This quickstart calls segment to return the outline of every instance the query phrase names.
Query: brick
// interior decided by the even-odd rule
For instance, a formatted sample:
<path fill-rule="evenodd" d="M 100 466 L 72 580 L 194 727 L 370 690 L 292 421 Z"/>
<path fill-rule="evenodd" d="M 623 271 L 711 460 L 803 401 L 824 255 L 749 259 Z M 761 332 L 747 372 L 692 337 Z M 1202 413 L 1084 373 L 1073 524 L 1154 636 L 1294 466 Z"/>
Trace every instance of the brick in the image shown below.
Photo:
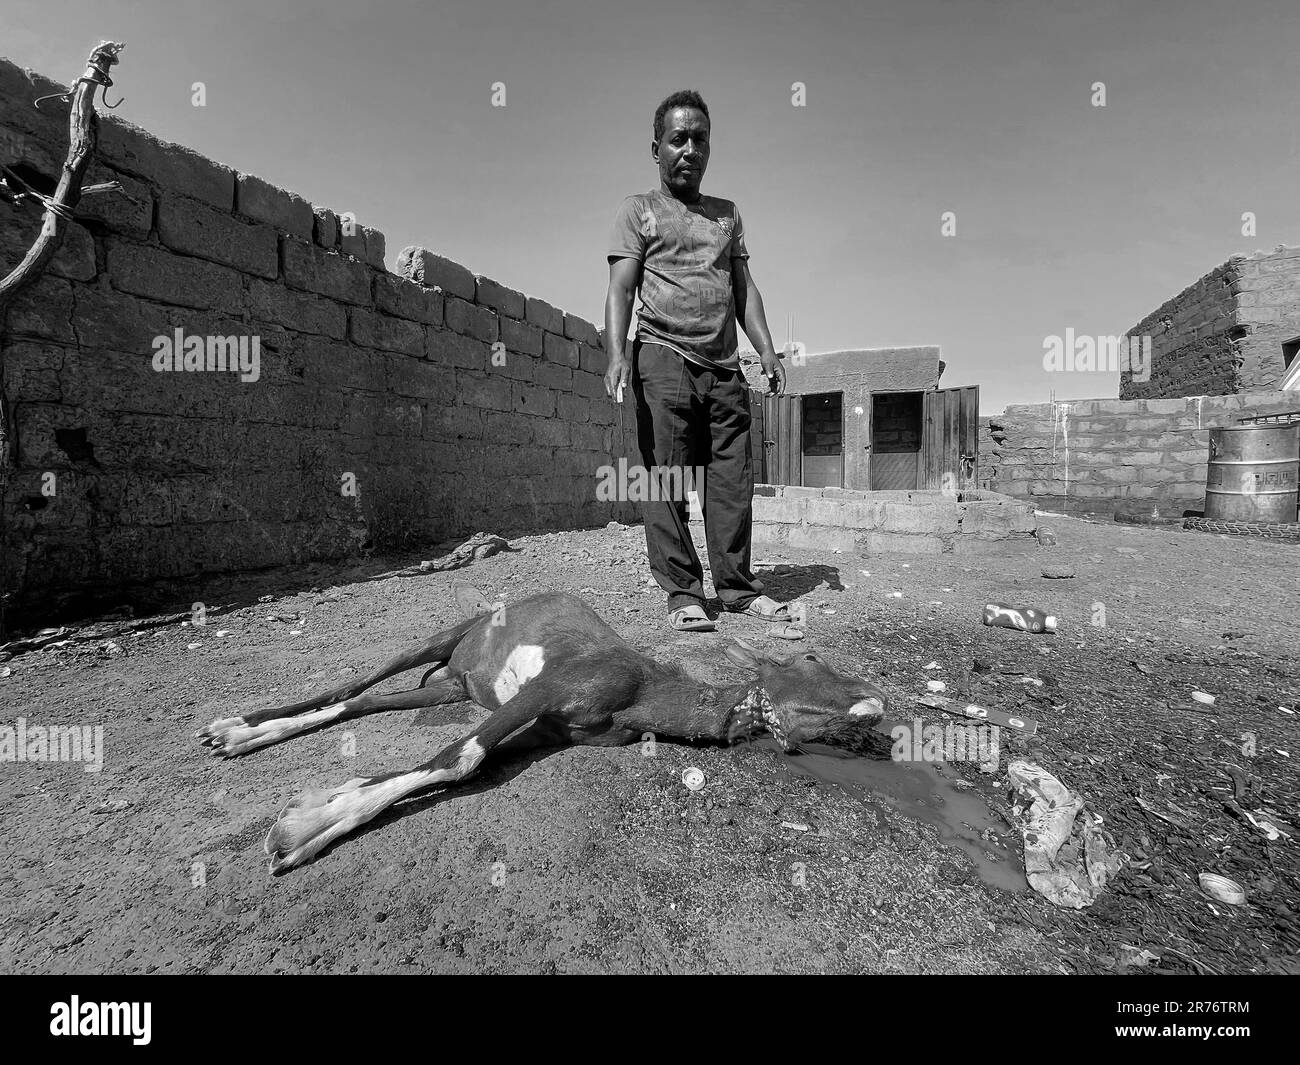
<path fill-rule="evenodd" d="M 313 226 L 312 239 L 315 244 L 327 249 L 335 249 L 338 244 L 340 227 L 337 215 L 331 209 L 318 207 L 313 209 Z"/>
<path fill-rule="evenodd" d="M 471 302 L 475 299 L 476 285 L 474 276 L 469 270 L 457 263 L 437 255 L 422 247 L 411 246 L 404 249 L 398 258 L 396 272 L 400 275 L 427 287 L 439 287 L 446 293 Z"/>
<path fill-rule="evenodd" d="M 508 351 L 535 356 L 542 355 L 542 332 L 540 328 L 511 318 L 503 318 L 498 320 L 500 339 L 505 345 Z"/>
<path fill-rule="evenodd" d="M 608 397 L 606 393 L 603 379 L 595 375 L 578 372 L 574 374 L 574 390 L 578 395 L 590 398 L 603 400 L 608 403 Z"/>
<path fill-rule="evenodd" d="M 365 308 L 354 308 L 350 313 L 350 337 L 355 343 L 374 349 L 399 352 L 419 358 L 425 355 L 425 328 L 416 323 L 384 314 Z"/>
<path fill-rule="evenodd" d="M 426 357 L 431 361 L 462 369 L 468 369 L 486 373 L 491 369 L 491 350 L 487 343 L 445 330 L 426 327 Z"/>
<path fill-rule="evenodd" d="M 385 257 L 386 242 L 383 234 L 378 230 L 359 224 L 352 214 L 348 213 L 340 217 L 340 229 L 339 248 L 342 253 L 382 270 L 386 270 Z"/>
<path fill-rule="evenodd" d="M 278 188 L 256 176 L 239 173 L 237 177 L 235 195 L 235 210 L 239 213 L 310 241 L 313 237 L 315 219 L 311 204 L 295 193 Z"/>
<path fill-rule="evenodd" d="M 582 370 L 603 376 L 607 372 L 609 360 L 602 349 L 589 346 L 585 344 L 579 344 L 579 366 Z"/>
<path fill-rule="evenodd" d="M 485 412 L 476 408 L 462 405 L 455 405 L 440 408 L 432 412 L 424 424 L 425 435 L 441 439 L 456 439 L 477 440 L 483 437 Z"/>
<path fill-rule="evenodd" d="M 227 212 L 217 210 L 196 200 L 166 191 L 158 205 L 158 235 L 163 244 L 177 251 L 218 262 L 242 271 L 273 280 L 279 275 L 278 238 L 275 230 L 263 224 L 249 224 L 236 219 Z"/>
<path fill-rule="evenodd" d="M 499 377 L 490 377 L 459 371 L 456 376 L 457 388 L 461 403 L 469 406 L 501 411 L 509 411 L 513 410 L 512 387 L 510 380 Z"/>
<path fill-rule="evenodd" d="M 474 300 L 480 305 L 489 307 L 501 314 L 516 319 L 523 319 L 525 315 L 525 298 L 522 293 L 509 288 L 494 280 L 483 275 L 475 275 L 476 290 Z"/>
<path fill-rule="evenodd" d="M 375 273 L 373 279 L 374 306 L 379 310 L 389 314 L 430 325 L 438 326 L 444 323 L 443 295 L 439 290 L 425 287 L 398 276 L 382 273 Z"/>
<path fill-rule="evenodd" d="M 539 385 L 565 393 L 571 392 L 573 385 L 573 371 L 569 368 L 542 361 L 537 363 L 534 379 Z"/>
<path fill-rule="evenodd" d="M 101 165 L 92 165 L 87 172 L 85 184 L 93 184 L 116 180 L 122 185 L 122 191 L 85 195 L 78 204 L 74 214 L 77 219 L 98 221 L 111 231 L 142 240 L 148 237 L 153 225 L 154 198 L 150 187 L 145 183 Z"/>
<path fill-rule="evenodd" d="M 456 332 L 490 344 L 499 339 L 499 325 L 497 316 L 488 308 L 479 306 L 459 299 L 447 297 L 444 301 L 444 317 L 447 327 Z"/>
<path fill-rule="evenodd" d="M 531 424 L 533 440 L 537 445 L 547 447 L 568 447 L 571 442 L 571 427 L 562 421 L 552 418 L 525 419 Z"/>
<path fill-rule="evenodd" d="M 581 424 L 590 421 L 589 415 L 593 404 L 593 400 L 561 390 L 557 397 L 557 417 L 570 424 Z"/>
<path fill-rule="evenodd" d="M 492 348 L 490 359 L 490 372 L 506 377 L 514 381 L 533 382 L 535 378 L 535 367 L 541 364 L 530 357 L 501 350 L 498 346 L 500 342 L 496 342 Z"/>
<path fill-rule="evenodd" d="M 284 240 L 284 281 L 292 288 L 320 293 L 334 299 L 360 306 L 368 306 L 371 300 L 371 271 L 364 265 L 335 252 L 331 252 L 287 236 Z"/>
<path fill-rule="evenodd" d="M 564 323 L 564 313 L 547 302 L 533 296 L 526 296 L 525 317 L 526 321 L 546 331 L 562 335 Z"/>
<path fill-rule="evenodd" d="M 512 409 L 518 413 L 541 417 L 553 417 L 556 410 L 555 394 L 551 390 L 531 384 L 515 382 L 511 385 Z"/>
<path fill-rule="evenodd" d="M 102 158 L 111 166 L 147 180 L 164 189 L 184 189 L 186 194 L 227 212 L 233 210 L 235 194 L 235 172 L 185 147 L 160 140 L 143 130 L 104 114 L 100 121 L 97 148 Z"/>
<path fill-rule="evenodd" d="M 546 332 L 543 336 L 543 352 L 544 358 L 572 368 L 578 368 L 580 364 L 579 357 L 579 347 L 576 342 L 559 337 Z"/>
<path fill-rule="evenodd" d="M 752 502 L 753 509 L 752 513 L 753 521 L 758 522 L 789 524 L 798 524 L 803 521 L 806 511 L 807 501 L 799 499 L 788 499 L 777 497 L 755 496 Z"/>
<path fill-rule="evenodd" d="M 593 347 L 602 347 L 600 334 L 592 323 L 577 316 L 566 313 L 564 317 L 564 336 L 569 339 L 588 344 Z"/>
<path fill-rule="evenodd" d="M 107 269 L 114 289 L 162 302 L 204 309 L 217 309 L 239 312 L 245 304 L 242 277 L 238 272 L 201 260 L 175 255 L 161 248 L 125 242 L 110 244 L 107 257 Z"/>
<path fill-rule="evenodd" d="M 886 503 L 882 529 L 888 532 L 926 534 L 953 533 L 958 529 L 956 502 L 948 504 L 916 505 Z"/>
<path fill-rule="evenodd" d="M 484 427 L 483 438 L 494 443 L 518 445 L 533 443 L 533 425 L 539 423 L 539 419 L 533 419 L 510 414 L 492 411 L 484 413 Z"/>

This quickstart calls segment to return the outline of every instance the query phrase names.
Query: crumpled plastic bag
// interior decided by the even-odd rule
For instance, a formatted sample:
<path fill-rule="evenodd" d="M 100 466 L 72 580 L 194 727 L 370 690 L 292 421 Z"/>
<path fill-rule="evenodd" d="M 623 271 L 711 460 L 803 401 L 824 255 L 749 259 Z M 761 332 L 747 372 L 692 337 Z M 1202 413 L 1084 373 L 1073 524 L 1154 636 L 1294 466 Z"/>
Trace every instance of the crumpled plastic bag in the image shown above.
<path fill-rule="evenodd" d="M 1027 761 L 1017 760 L 1008 765 L 1008 775 L 1017 797 L 1017 804 L 1013 807 L 1024 842 L 1026 875 L 1032 888 L 1057 906 L 1079 909 L 1092 905 L 1124 863 L 1113 842 L 1102 828 L 1102 819 L 1084 809 L 1084 799 L 1043 768 Z"/>

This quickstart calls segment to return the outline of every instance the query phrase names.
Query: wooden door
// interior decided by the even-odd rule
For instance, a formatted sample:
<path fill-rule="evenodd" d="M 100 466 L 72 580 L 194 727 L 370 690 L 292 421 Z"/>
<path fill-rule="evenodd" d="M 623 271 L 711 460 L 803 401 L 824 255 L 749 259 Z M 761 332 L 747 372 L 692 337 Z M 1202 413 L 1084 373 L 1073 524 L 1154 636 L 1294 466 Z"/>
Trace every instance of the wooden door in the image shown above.
<path fill-rule="evenodd" d="M 948 487 L 954 490 L 973 489 L 977 487 L 978 465 L 978 418 L 979 398 L 978 385 L 925 392 L 919 478 L 918 487 L 924 489 L 941 489 Z"/>
<path fill-rule="evenodd" d="M 802 477 L 802 397 L 798 395 L 775 396 L 763 394 L 765 470 L 768 483 L 784 485 L 800 485 Z"/>
<path fill-rule="evenodd" d="M 752 469 L 752 477 L 755 484 L 768 483 L 766 468 L 766 449 L 764 445 L 764 393 L 756 389 L 748 389 L 748 401 L 751 420 L 749 435 L 749 451 Z"/>

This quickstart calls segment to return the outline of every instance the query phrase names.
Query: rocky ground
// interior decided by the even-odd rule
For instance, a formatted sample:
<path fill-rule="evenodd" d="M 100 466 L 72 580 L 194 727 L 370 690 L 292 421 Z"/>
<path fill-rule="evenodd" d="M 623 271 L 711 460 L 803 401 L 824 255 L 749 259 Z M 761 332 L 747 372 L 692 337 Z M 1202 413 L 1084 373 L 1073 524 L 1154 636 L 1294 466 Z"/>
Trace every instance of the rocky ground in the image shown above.
<path fill-rule="evenodd" d="M 511 538 L 512 550 L 452 572 L 370 579 L 418 560 L 409 556 L 211 581 L 193 595 L 206 605 L 205 625 L 182 624 L 189 614 L 90 620 L 0 662 L 0 723 L 103 725 L 103 771 L 58 762 L 0 765 L 0 972 L 46 972 L 1232 972 L 1298 971 L 1300 863 L 1297 859 L 1298 547 L 1182 531 L 1044 517 L 1059 541 L 1028 558 L 982 560 L 756 550 L 770 594 L 807 604 L 808 641 L 795 645 L 768 638 L 761 622 L 725 616 L 716 635 L 668 632 L 659 589 L 649 588 L 639 528 Z M 900 719 L 945 717 L 913 702 L 938 677 L 955 697 L 1040 721 L 1036 737 L 1006 739 L 999 773 L 958 765 L 995 809 L 1005 810 L 1007 759 L 1028 756 L 1084 795 L 1129 860 L 1097 905 L 1081 913 L 985 885 L 967 857 L 888 802 L 809 780 L 770 747 L 504 750 L 467 785 L 401 804 L 299 871 L 269 877 L 261 841 L 281 806 L 304 788 L 414 766 L 483 718 L 471 704 L 369 717 L 226 762 L 212 758 L 192 736 L 208 720 L 334 685 L 459 618 L 449 588 L 459 578 L 507 600 L 548 588 L 583 594 L 634 646 L 714 679 L 738 679 L 720 647 L 733 634 L 775 651 L 811 646 L 839 668 L 881 677 Z M 1059 635 L 1038 636 L 981 626 L 981 608 L 990 599 L 1043 607 L 1062 619 Z M 1232 877 L 1248 891 L 1243 907 L 1212 901 L 1197 885 L 1202 871 Z M 694 794 L 680 784 L 686 767 L 702 769 L 709 786 Z M 1043 578 L 1044 566 L 1074 577 Z"/>

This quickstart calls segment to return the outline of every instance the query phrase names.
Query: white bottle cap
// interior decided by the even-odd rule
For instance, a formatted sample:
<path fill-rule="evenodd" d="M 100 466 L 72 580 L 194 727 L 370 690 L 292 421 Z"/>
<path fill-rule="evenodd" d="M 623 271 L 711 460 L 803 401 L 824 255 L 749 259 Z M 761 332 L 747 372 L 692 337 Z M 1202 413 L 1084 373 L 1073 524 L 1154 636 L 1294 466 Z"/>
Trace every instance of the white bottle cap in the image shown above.
<path fill-rule="evenodd" d="M 1057 619 L 1055 616 L 1047 615 L 1044 619 L 1044 630 L 1047 632 L 1055 632 L 1057 629 Z"/>

